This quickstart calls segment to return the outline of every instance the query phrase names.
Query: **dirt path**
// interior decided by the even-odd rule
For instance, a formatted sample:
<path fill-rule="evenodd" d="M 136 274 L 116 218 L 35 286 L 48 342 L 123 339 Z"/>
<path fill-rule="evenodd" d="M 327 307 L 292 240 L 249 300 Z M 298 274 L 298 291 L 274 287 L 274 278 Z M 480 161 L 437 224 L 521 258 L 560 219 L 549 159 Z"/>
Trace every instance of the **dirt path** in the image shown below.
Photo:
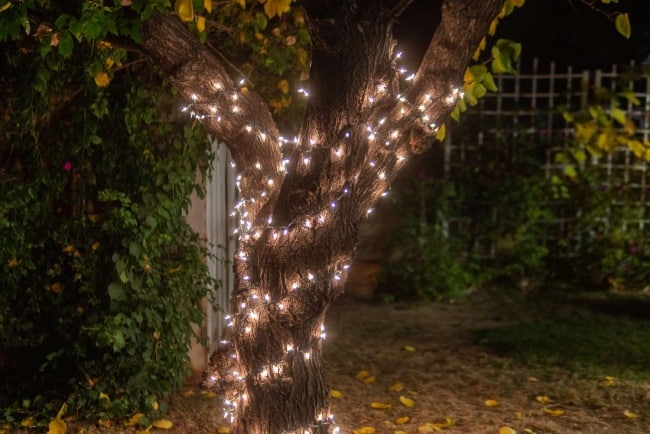
<path fill-rule="evenodd" d="M 341 434 L 351 434 L 364 427 L 373 427 L 378 434 L 437 432 L 463 434 L 498 434 L 501 427 L 509 427 L 516 431 L 502 431 L 506 434 L 650 434 L 650 375 L 634 381 L 617 380 L 605 381 L 602 374 L 591 375 L 589 369 L 573 370 L 549 364 L 520 362 L 512 354 L 499 356 L 476 339 L 476 331 L 514 324 L 518 326 L 529 320 L 548 317 L 580 317 L 580 308 L 567 304 L 530 303 L 518 296 L 507 298 L 500 289 L 497 293 L 478 293 L 462 304 L 431 303 L 415 307 L 401 308 L 389 305 L 342 299 L 332 307 L 326 321 L 327 338 L 324 349 L 327 376 L 332 388 L 342 393 L 343 397 L 332 399 L 333 412 Z M 155 432 L 199 434 L 216 433 L 219 427 L 225 427 L 220 399 L 193 387 L 172 398 L 167 418 L 173 422 L 173 428 L 167 431 L 154 428 Z M 69 432 L 91 434 L 135 433 L 135 428 L 116 423 L 110 428 L 70 423 Z M 362 370 L 375 379 L 367 384 L 354 377 Z M 644 370 L 646 358 L 629 356 L 631 360 L 640 360 L 635 369 Z M 376 409 L 371 407 L 372 402 L 390 404 L 390 408 Z M 400 401 L 400 396 L 412 400 L 413 405 L 409 408 Z M 404 383 L 401 390 L 388 390 L 398 382 Z M 568 347 L 562 350 L 569 356 L 577 348 Z M 406 417 L 409 421 L 398 425 L 395 420 Z M 633 330 L 649 323 L 632 323 Z M 538 402 L 545 396 L 552 401 L 546 403 Z M 494 406 L 486 406 L 486 400 L 493 400 Z M 587 327 L 593 327 L 588 313 Z"/>
<path fill-rule="evenodd" d="M 429 304 L 413 308 L 401 309 L 385 305 L 343 299 L 333 307 L 328 318 L 328 339 L 325 345 L 325 356 L 328 376 L 333 388 L 343 393 L 343 398 L 333 399 L 335 416 L 343 434 L 366 426 L 375 428 L 377 433 L 404 433 L 436 432 L 435 424 L 449 425 L 446 418 L 453 419 L 453 426 L 444 427 L 443 432 L 468 434 L 499 433 L 500 427 L 507 426 L 519 433 L 554 434 L 579 433 L 586 434 L 609 433 L 632 434 L 650 433 L 649 417 L 650 385 L 613 380 L 611 385 L 599 378 L 582 378 L 579 374 L 551 366 L 530 368 L 504 357 L 500 357 L 476 343 L 475 331 L 507 324 L 526 316 L 544 315 L 544 310 L 527 312 L 516 305 L 490 302 L 485 297 L 463 304 Z M 367 370 L 376 380 L 368 385 L 354 377 L 361 370 Z M 370 405 L 373 401 L 391 404 L 388 409 L 373 409 Z M 409 408 L 400 403 L 400 395 L 412 399 L 415 404 Z M 402 391 L 389 391 L 389 386 L 401 381 L 405 385 Z M 409 423 L 395 424 L 396 419 L 409 416 Z M 545 404 L 536 399 L 545 395 L 552 401 Z M 638 418 L 625 416 L 625 410 L 639 414 Z M 498 401 L 498 405 L 488 406 L 486 400 Z M 408 346 L 414 347 L 414 353 L 404 349 Z"/>

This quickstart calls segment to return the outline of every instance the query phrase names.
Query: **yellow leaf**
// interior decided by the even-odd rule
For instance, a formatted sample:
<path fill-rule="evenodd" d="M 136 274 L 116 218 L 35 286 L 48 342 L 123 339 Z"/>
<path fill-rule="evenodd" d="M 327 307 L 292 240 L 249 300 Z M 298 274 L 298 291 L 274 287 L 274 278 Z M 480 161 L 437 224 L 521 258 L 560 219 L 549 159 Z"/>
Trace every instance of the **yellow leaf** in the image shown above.
<path fill-rule="evenodd" d="M 151 406 L 153 410 L 157 410 L 159 409 L 159 405 L 157 401 L 153 401 L 153 404 L 152 402 Z"/>
<path fill-rule="evenodd" d="M 523 433 L 528 434 L 535 434 L 537 433 L 532 430 L 528 428 L 524 429 Z"/>
<path fill-rule="evenodd" d="M 181 393 L 181 396 L 186 397 L 190 397 L 194 395 L 194 391 L 192 390 L 188 390 Z"/>
<path fill-rule="evenodd" d="M 393 433 L 395 434 L 408 434 L 407 432 L 399 430 L 398 430 Z M 1 432 L 0 434 L 2 434 Z"/>
<path fill-rule="evenodd" d="M 551 400 L 548 396 L 544 395 L 539 395 L 541 396 L 537 396 L 536 399 L 537 401 L 543 404 L 547 404 L 547 403 L 551 402 Z"/>
<path fill-rule="evenodd" d="M 70 253 L 74 251 L 74 246 L 70 245 L 67 245 L 61 250 L 66 253 Z"/>
<path fill-rule="evenodd" d="M 490 36 L 494 36 L 496 32 L 496 29 L 498 25 L 498 19 L 494 19 L 491 23 L 489 27 L 488 33 Z"/>
<path fill-rule="evenodd" d="M 110 400 L 109 396 L 105 393 L 104 392 L 100 392 L 99 397 L 100 401 L 102 399 L 104 399 L 108 401 L 110 401 Z"/>
<path fill-rule="evenodd" d="M 407 345 L 406 347 L 405 345 L 403 349 L 407 352 L 416 352 L 416 348 L 412 346 Z M 444 125 L 443 126 L 444 128 Z"/>
<path fill-rule="evenodd" d="M 240 5 L 242 9 L 245 9 L 246 7 L 246 1 L 244 0 L 234 0 L 234 2 Z"/>
<path fill-rule="evenodd" d="M 34 422 L 32 418 L 33 417 L 29 417 L 24 419 L 21 421 L 21 426 L 25 427 L 29 427 L 33 426 Z"/>
<path fill-rule="evenodd" d="M 333 398 L 337 399 L 341 399 L 345 396 L 344 395 L 341 391 L 333 389 L 331 389 L 330 392 L 330 397 Z"/>
<path fill-rule="evenodd" d="M 366 384 L 370 384 L 374 382 L 375 382 L 376 378 L 375 376 L 370 376 L 363 379 L 363 383 Z"/>
<path fill-rule="evenodd" d="M 100 243 L 99 242 L 95 242 L 91 245 L 91 249 L 94 251 L 95 251 L 100 247 Z"/>
<path fill-rule="evenodd" d="M 200 16 L 198 17 L 197 18 L 197 29 L 200 33 L 205 31 L 205 26 L 206 22 L 205 17 L 201 16 Z"/>
<path fill-rule="evenodd" d="M 524 5 L 525 1 L 526 0 L 510 0 L 510 2 L 514 5 L 512 6 L 518 7 L 522 7 Z"/>
<path fill-rule="evenodd" d="M 431 424 L 426 424 L 428 425 L 423 425 L 418 427 L 418 433 L 430 433 L 435 431 L 439 431 L 442 429 L 438 428 L 433 428 L 435 427 Z"/>
<path fill-rule="evenodd" d="M 499 434 L 517 434 L 515 430 L 511 428 L 506 426 L 503 426 L 499 428 Z"/>
<path fill-rule="evenodd" d="M 109 70 L 114 64 L 114 62 L 113 58 L 109 57 L 107 57 L 105 61 L 105 65 Z"/>
<path fill-rule="evenodd" d="M 623 415 L 627 417 L 628 418 L 638 418 L 641 416 L 639 415 L 640 414 L 634 413 L 628 410 L 624 410 Z"/>
<path fill-rule="evenodd" d="M 356 379 L 358 380 L 362 380 L 369 376 L 370 375 L 368 371 L 364 370 L 360 370 L 355 376 Z"/>
<path fill-rule="evenodd" d="M 376 409 L 384 409 L 391 408 L 391 404 L 387 403 L 377 402 L 373 402 L 369 405 L 373 408 Z"/>
<path fill-rule="evenodd" d="M 441 142 L 443 141 L 446 135 L 446 127 L 444 124 L 440 126 L 436 132 L 436 139 Z M 405 347 L 405 349 L 408 348 L 413 348 L 411 347 Z M 415 351 L 415 349 L 412 350 Z"/>
<path fill-rule="evenodd" d="M 402 382 L 396 382 L 387 389 L 390 391 L 395 392 L 403 390 L 404 386 Z"/>
<path fill-rule="evenodd" d="M 230 428 L 228 427 L 219 427 L 217 431 L 218 434 L 229 434 L 230 432 Z"/>
<path fill-rule="evenodd" d="M 99 421 L 98 419 L 98 425 L 102 426 L 103 427 L 107 427 L 105 428 L 111 427 L 112 423 L 111 420 L 100 419 Z"/>
<path fill-rule="evenodd" d="M 176 0 L 175 5 L 175 10 L 180 19 L 184 22 L 188 22 L 192 20 L 194 15 L 193 6 L 193 0 Z"/>
<path fill-rule="evenodd" d="M 162 429 L 170 429 L 173 427 L 173 423 L 169 420 L 165 419 L 161 419 L 154 421 L 152 424 L 153 426 Z"/>
<path fill-rule="evenodd" d="M 415 401 L 411 399 L 404 396 L 400 396 L 399 401 L 405 406 L 410 408 L 411 406 L 412 408 L 415 402 Z"/>
<path fill-rule="evenodd" d="M 67 427 L 64 421 L 57 417 L 49 422 L 48 426 L 49 430 L 48 430 L 47 434 L 65 434 L 67 429 Z"/>
<path fill-rule="evenodd" d="M 10 2 L 9 2 L 2 6 L 0 6 L 0 12 L 2 12 L 12 7 L 12 3 Z"/>
<path fill-rule="evenodd" d="M 290 4 L 293 0 L 267 0 L 264 5 L 264 10 L 266 15 L 270 18 L 272 18 L 277 15 L 278 17 L 290 10 Z"/>
<path fill-rule="evenodd" d="M 129 419 L 130 420 L 123 425 L 128 426 L 132 426 L 138 424 L 141 419 L 144 415 L 143 413 L 136 413 Z"/>
<path fill-rule="evenodd" d="M 216 398 L 217 396 L 216 392 L 210 391 L 208 392 L 204 395 L 206 399 L 207 398 Z"/>
<path fill-rule="evenodd" d="M 411 395 L 417 396 L 418 394 L 418 392 L 413 390 L 408 390 L 407 393 Z"/>
<path fill-rule="evenodd" d="M 611 376 L 606 376 L 604 380 L 603 381 L 603 385 L 606 386 L 612 386 L 615 382 L 616 378 Z"/>
<path fill-rule="evenodd" d="M 204 6 L 205 10 L 209 13 L 211 13 L 212 9 L 212 0 L 204 0 Z"/>
<path fill-rule="evenodd" d="M 631 35 L 631 26 L 629 17 L 628 13 L 619 13 L 615 19 L 615 26 L 617 31 L 627 39 L 629 39 Z"/>
<path fill-rule="evenodd" d="M 110 79 L 107 73 L 105 72 L 99 72 L 94 78 L 95 84 L 99 87 L 106 87 L 110 84 Z"/>
<path fill-rule="evenodd" d="M 450 418 L 445 418 L 445 422 L 428 424 L 428 425 L 432 425 L 435 428 L 447 428 L 452 426 L 455 424 L 455 420 Z"/>
<path fill-rule="evenodd" d="M 136 431 L 136 434 L 149 434 L 152 427 L 150 426 L 144 430 L 140 430 Z"/>
<path fill-rule="evenodd" d="M 544 408 L 544 412 L 552 416 L 559 416 L 563 414 L 564 414 L 564 410 L 558 409 L 554 409 Z"/>
<path fill-rule="evenodd" d="M 181 270 L 181 266 L 180 265 L 174 268 L 169 269 L 168 272 L 169 274 L 173 274 L 179 272 Z"/>
<path fill-rule="evenodd" d="M 7 261 L 7 263 L 8 267 L 11 268 L 16 266 L 20 263 L 19 262 L 16 258 L 13 258 Z"/>
<path fill-rule="evenodd" d="M 488 399 L 484 401 L 485 406 L 490 407 L 494 407 L 500 405 L 500 402 L 496 400 L 492 399 Z"/>
<path fill-rule="evenodd" d="M 364 426 L 364 427 L 354 430 L 353 429 L 353 434 L 372 434 L 376 433 L 376 429 L 373 427 L 368 426 Z"/>
<path fill-rule="evenodd" d="M 278 81 L 277 87 L 283 94 L 287 94 L 289 89 L 288 81 L 285 79 L 284 79 L 279 82 Z"/>
<path fill-rule="evenodd" d="M 400 417 L 395 420 L 395 423 L 399 425 L 408 423 L 410 421 L 410 417 L 408 416 L 402 416 L 404 417 Z"/>

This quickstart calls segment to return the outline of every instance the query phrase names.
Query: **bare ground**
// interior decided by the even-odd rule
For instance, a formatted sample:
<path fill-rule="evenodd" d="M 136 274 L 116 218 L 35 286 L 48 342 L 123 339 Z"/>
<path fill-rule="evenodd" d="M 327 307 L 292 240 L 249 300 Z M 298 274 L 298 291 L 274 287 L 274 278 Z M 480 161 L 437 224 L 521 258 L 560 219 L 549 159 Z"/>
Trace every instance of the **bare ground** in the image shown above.
<path fill-rule="evenodd" d="M 510 427 L 519 434 L 599 434 L 603 433 L 632 434 L 650 433 L 650 382 L 614 380 L 608 385 L 600 378 L 554 366 L 528 366 L 511 358 L 498 355 L 479 343 L 474 334 L 478 330 L 516 323 L 521 319 L 554 315 L 573 315 L 575 307 L 525 303 L 518 297 L 507 299 L 488 292 L 473 295 L 467 302 L 454 304 L 431 303 L 407 307 L 342 299 L 331 308 L 327 321 L 327 339 L 324 352 L 327 375 L 332 387 L 343 394 L 342 398 L 332 399 L 334 416 L 342 434 L 350 434 L 363 427 L 374 427 L 377 433 L 412 433 L 427 432 L 427 424 L 447 424 L 441 432 L 469 434 L 498 434 L 501 427 Z M 175 424 L 168 432 L 152 427 L 152 431 L 175 433 L 214 433 L 225 424 L 221 418 L 220 400 L 192 387 L 172 399 L 167 418 Z M 70 421 L 68 432 L 100 433 L 136 432 L 117 423 L 111 428 L 84 425 Z M 354 377 L 364 369 L 376 380 L 367 384 Z M 391 404 L 389 409 L 371 409 L 372 402 Z M 400 402 L 400 396 L 414 400 L 410 408 Z M 403 390 L 389 391 L 389 386 L 403 382 Z M 395 424 L 396 418 L 409 417 L 407 424 Z M 551 401 L 545 404 L 536 399 L 546 395 Z M 496 401 L 497 405 L 487 406 L 486 400 Z M 561 415 L 551 415 L 553 410 L 563 410 Z M 437 429 L 432 425 L 428 425 L 431 432 Z"/>

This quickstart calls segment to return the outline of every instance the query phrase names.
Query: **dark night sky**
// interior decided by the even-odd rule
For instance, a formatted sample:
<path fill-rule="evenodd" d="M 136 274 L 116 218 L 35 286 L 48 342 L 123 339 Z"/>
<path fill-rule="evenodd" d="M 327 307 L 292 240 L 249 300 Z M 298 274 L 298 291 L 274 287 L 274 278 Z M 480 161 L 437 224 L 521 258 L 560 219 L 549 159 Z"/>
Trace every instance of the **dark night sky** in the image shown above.
<path fill-rule="evenodd" d="M 626 64 L 633 60 L 640 63 L 650 55 L 650 0 L 620 0 L 619 4 L 611 5 L 612 9 L 629 12 L 632 26 L 632 37 L 628 40 L 618 34 L 612 21 L 585 6 L 580 0 L 527 0 L 523 8 L 519 9 L 500 23 L 496 36 L 512 39 L 523 44 L 522 67 L 535 56 L 545 63 L 554 61 L 561 67 L 571 65 L 577 69 L 602 67 L 607 68 L 613 63 Z M 404 50 L 406 65 L 412 69 L 423 52 L 431 36 L 432 29 L 439 18 L 440 1 L 416 0 L 400 19 L 395 31 L 399 44 L 399 48 Z"/>

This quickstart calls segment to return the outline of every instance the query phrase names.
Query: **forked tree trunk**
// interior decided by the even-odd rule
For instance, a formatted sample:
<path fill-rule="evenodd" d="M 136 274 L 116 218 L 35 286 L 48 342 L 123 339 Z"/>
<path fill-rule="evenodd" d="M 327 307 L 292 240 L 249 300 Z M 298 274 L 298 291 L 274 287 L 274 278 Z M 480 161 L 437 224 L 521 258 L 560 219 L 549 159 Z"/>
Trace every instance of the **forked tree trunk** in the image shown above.
<path fill-rule="evenodd" d="M 442 18 L 411 87 L 400 94 L 392 33 L 393 21 L 409 0 L 368 1 L 312 0 L 305 2 L 306 17 L 313 44 L 310 83 L 311 95 L 299 136 L 285 169 L 277 129 L 265 104 L 252 92 L 240 92 L 218 61 L 177 19 L 155 14 L 144 26 L 142 44 L 182 94 L 193 101 L 192 110 L 202 118 L 208 129 L 228 145 L 241 177 L 239 183 L 241 199 L 237 209 L 241 218 L 239 248 L 234 263 L 236 278 L 229 340 L 210 360 L 209 379 L 224 397 L 226 410 L 232 417 L 235 434 L 325 433 L 332 430 L 322 359 L 323 320 L 329 306 L 342 291 L 348 267 L 354 255 L 358 223 L 387 187 L 409 156 L 425 150 L 455 104 L 454 88 L 462 84 L 462 75 L 473 52 L 502 4 L 502 0 L 450 0 L 444 3 Z"/>

